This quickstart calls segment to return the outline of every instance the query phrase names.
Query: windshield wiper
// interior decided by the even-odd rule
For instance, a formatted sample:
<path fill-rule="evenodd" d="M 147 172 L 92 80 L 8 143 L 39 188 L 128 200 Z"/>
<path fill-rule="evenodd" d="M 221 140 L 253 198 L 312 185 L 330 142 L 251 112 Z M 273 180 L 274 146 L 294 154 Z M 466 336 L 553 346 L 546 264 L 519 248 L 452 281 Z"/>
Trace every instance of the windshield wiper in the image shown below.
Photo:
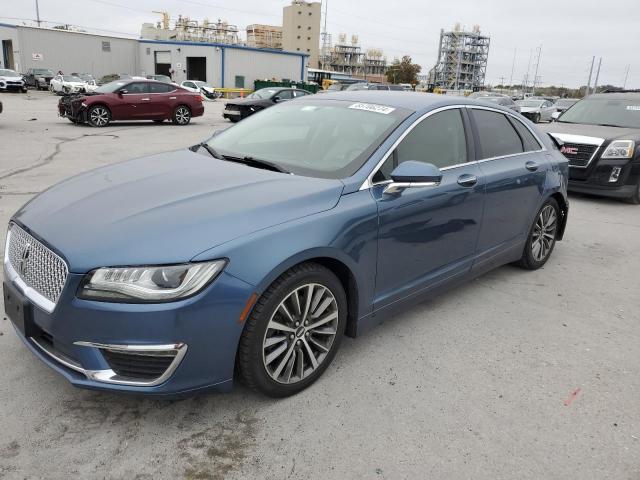
<path fill-rule="evenodd" d="M 621 126 L 622 125 L 609 124 L 603 123 L 605 124 L 595 124 L 599 126 L 613 127 L 622 128 L 626 128 Z"/>
<path fill-rule="evenodd" d="M 246 165 L 278 172 L 283 173 L 291 173 L 278 165 L 269 161 L 255 158 L 250 156 L 239 157 L 235 157 L 224 155 L 223 158 L 229 161 L 245 164 Z"/>
<path fill-rule="evenodd" d="M 200 148 L 201 148 L 205 149 L 211 156 L 217 159 L 224 160 L 225 158 L 223 155 L 218 152 L 212 147 L 205 142 L 201 142 L 201 143 L 195 145 L 190 149 L 195 152 Z"/>

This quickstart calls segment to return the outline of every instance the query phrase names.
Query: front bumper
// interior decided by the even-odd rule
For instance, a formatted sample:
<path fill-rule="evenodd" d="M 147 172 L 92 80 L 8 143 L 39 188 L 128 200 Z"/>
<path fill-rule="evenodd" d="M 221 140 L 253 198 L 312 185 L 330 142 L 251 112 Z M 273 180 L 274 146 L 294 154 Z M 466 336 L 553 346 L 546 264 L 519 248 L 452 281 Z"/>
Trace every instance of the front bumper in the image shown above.
<path fill-rule="evenodd" d="M 640 161 L 634 160 L 594 159 L 587 168 L 570 167 L 568 190 L 572 192 L 583 193 L 615 198 L 628 198 L 634 195 L 640 181 Z"/>
<path fill-rule="evenodd" d="M 21 91 L 25 89 L 26 89 L 24 82 L 10 81 L 6 82 L 0 82 L 0 91 Z"/>
<path fill-rule="evenodd" d="M 570 192 L 590 194 L 595 195 L 614 198 L 628 198 L 634 195 L 637 186 L 633 185 L 625 185 L 610 187 L 589 183 L 573 181 L 568 181 L 568 189 Z"/>
<path fill-rule="evenodd" d="M 100 390 L 167 396 L 181 395 L 203 390 L 228 390 L 232 385 L 236 350 L 243 326 L 238 320 L 247 300 L 253 293 L 252 286 L 224 272 L 200 294 L 183 301 L 159 304 L 130 304 L 89 301 L 77 298 L 75 293 L 84 275 L 69 274 L 65 288 L 53 312 L 49 314 L 34 305 L 32 317 L 35 327 L 27 338 L 16 330 L 21 339 L 38 358 L 77 387 Z M 141 358 L 142 363 L 130 365 L 126 362 L 130 353 L 162 355 L 172 353 L 157 380 L 135 377 L 141 364 L 147 369 L 149 357 Z"/>

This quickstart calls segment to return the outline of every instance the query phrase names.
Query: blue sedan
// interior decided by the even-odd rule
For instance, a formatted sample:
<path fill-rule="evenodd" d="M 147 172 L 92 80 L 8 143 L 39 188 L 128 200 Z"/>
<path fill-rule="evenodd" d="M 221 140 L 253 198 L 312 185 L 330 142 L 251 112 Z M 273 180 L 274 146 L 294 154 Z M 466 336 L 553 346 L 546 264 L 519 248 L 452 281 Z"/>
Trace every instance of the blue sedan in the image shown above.
<path fill-rule="evenodd" d="M 168 396 L 231 388 L 235 375 L 256 390 L 275 397 L 295 394 L 317 380 L 334 359 L 344 335 L 356 336 L 398 308 L 425 299 L 501 265 L 514 262 L 528 270 L 542 267 L 563 235 L 567 219 L 567 161 L 549 137 L 540 133 L 529 121 L 511 110 L 466 99 L 416 93 L 355 91 L 300 98 L 260 112 L 190 148 L 104 167 L 63 181 L 26 204 L 11 218 L 5 252 L 4 304 L 20 338 L 33 353 L 77 387 Z"/>

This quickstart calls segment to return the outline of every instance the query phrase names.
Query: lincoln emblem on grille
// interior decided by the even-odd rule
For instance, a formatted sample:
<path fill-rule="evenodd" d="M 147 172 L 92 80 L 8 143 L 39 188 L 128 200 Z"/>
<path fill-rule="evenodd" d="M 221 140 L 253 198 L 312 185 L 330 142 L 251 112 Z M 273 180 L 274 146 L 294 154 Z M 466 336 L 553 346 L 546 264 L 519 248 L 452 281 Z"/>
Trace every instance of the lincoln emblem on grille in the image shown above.
<path fill-rule="evenodd" d="M 19 272 L 22 277 L 26 271 L 27 265 L 29 258 L 30 253 L 31 245 L 30 243 L 26 243 L 22 252 L 19 265 Z"/>

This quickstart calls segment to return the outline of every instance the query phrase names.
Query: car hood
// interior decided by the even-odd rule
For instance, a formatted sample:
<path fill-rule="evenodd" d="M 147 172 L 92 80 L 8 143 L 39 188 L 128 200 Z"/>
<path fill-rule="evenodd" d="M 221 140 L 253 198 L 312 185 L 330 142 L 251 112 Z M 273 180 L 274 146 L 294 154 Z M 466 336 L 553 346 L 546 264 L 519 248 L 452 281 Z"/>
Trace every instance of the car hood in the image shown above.
<path fill-rule="evenodd" d="M 50 245 L 68 261 L 70 271 L 80 273 L 102 266 L 165 264 L 187 262 L 203 251 L 259 230 L 333 208 L 337 203 L 343 189 L 342 181 L 289 175 L 220 160 L 187 150 L 181 150 L 138 159 L 102 168 L 70 178 L 42 193 L 17 212 L 14 219 Z"/>
<path fill-rule="evenodd" d="M 230 101 L 226 103 L 229 105 L 252 105 L 264 103 L 270 103 L 269 99 L 246 98 L 240 99 L 242 98 L 237 98 Z"/>
<path fill-rule="evenodd" d="M 625 138 L 638 139 L 640 135 L 640 129 L 627 128 L 621 127 L 614 127 L 594 125 L 584 124 L 578 124 L 558 122 L 539 126 L 540 129 L 551 134 L 562 134 L 579 135 L 583 136 L 607 139 Z"/>

